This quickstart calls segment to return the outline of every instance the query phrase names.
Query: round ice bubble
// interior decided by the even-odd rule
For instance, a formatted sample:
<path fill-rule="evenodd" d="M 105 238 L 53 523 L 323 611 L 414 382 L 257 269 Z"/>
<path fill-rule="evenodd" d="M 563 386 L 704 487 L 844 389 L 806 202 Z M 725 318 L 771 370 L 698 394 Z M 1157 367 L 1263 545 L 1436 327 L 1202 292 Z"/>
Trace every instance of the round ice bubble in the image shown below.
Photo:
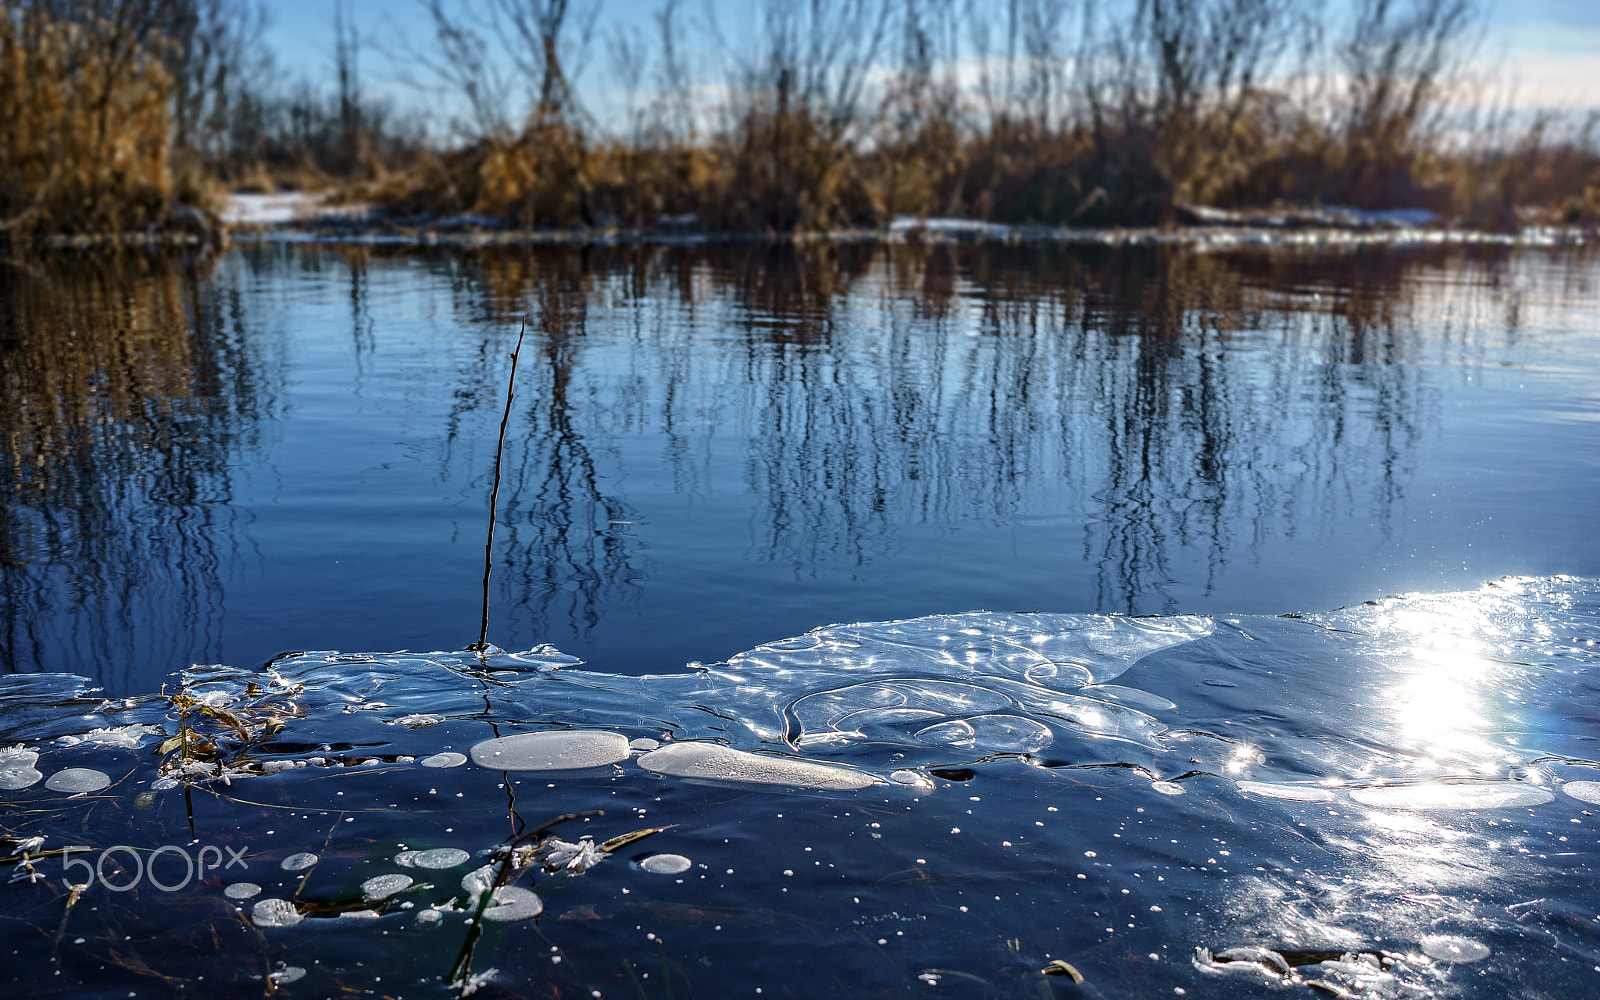
<path fill-rule="evenodd" d="M 482 912 L 483 919 L 492 921 L 505 922 L 527 919 L 537 915 L 543 911 L 542 901 L 533 891 L 517 886 L 502 886 L 495 889 L 490 898 L 490 905 Z"/>
<path fill-rule="evenodd" d="M 385 899 L 409 888 L 414 882 L 410 876 L 396 873 L 377 876 L 364 881 L 361 886 L 364 899 L 371 901 Z"/>
<path fill-rule="evenodd" d="M 1471 963 L 1480 961 L 1490 955 L 1490 948 L 1483 943 L 1470 938 L 1450 935 L 1432 935 L 1421 938 L 1419 943 L 1424 953 L 1438 961 L 1449 963 Z"/>
<path fill-rule="evenodd" d="M 254 906 L 252 912 L 252 918 L 257 927 L 284 927 L 293 926 L 303 921 L 305 917 L 290 901 L 279 898 L 269 898 L 258 901 Z"/>

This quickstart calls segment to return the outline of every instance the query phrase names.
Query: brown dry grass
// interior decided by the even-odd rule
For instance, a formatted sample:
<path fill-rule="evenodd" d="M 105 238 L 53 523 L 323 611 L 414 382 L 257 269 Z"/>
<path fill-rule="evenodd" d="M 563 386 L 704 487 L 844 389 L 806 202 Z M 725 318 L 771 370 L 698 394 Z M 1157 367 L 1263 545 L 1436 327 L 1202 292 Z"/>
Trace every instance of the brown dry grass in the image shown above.
<path fill-rule="evenodd" d="M 1425 207 L 1474 228 L 1509 229 L 1532 222 L 1591 225 L 1600 220 L 1600 154 L 1587 136 L 1536 124 L 1517 139 L 1482 150 L 1453 149 L 1407 120 L 1388 118 L 1339 129 L 1268 94 L 1236 113 L 1217 109 L 1156 121 L 1133 113 L 1051 128 L 1004 115 L 977 129 L 952 114 L 926 115 L 908 126 L 869 128 L 864 139 L 845 140 L 810 108 L 781 110 L 757 94 L 724 130 L 696 143 L 593 141 L 569 121 L 535 120 L 516 138 L 485 140 L 462 151 L 427 156 L 412 170 L 391 172 L 354 195 L 404 215 L 476 213 L 526 227 L 643 227 L 691 214 L 703 230 L 781 233 L 883 225 L 897 216 L 964 216 L 996 222 L 1096 226 L 1171 224 L 1181 204 L 1231 208 L 1344 205 L 1360 208 Z"/>
<path fill-rule="evenodd" d="M 39 7 L 16 12 L 6 8 L 0 19 L 0 121 L 7 123 L 0 131 L 0 233 L 27 233 L 45 229 L 68 232 L 123 231 L 163 216 L 177 191 L 170 167 L 170 80 L 151 46 L 105 22 L 76 23 L 51 17 Z M 199 195 L 200 179 L 186 177 L 190 197 Z"/>
<path fill-rule="evenodd" d="M 394 215 L 420 217 L 475 213 L 521 227 L 647 227 L 690 216 L 701 229 L 781 233 L 883 225 L 898 216 L 965 216 L 997 222 L 1095 226 L 1172 224 L 1183 204 L 1246 208 L 1284 205 L 1429 208 L 1469 226 L 1506 229 L 1533 222 L 1600 223 L 1600 125 L 1561 129 L 1544 119 L 1478 150 L 1454 147 L 1438 126 L 1438 98 L 1402 100 L 1394 95 L 1439 93 L 1430 70 L 1309 101 L 1265 83 L 1202 85 L 1186 70 L 1173 100 L 1155 99 L 1172 81 L 1118 87 L 1089 81 L 1062 99 L 1059 113 L 1035 112 L 1024 99 L 979 109 L 976 95 L 934 85 L 925 59 L 845 115 L 823 98 L 794 92 L 790 67 L 749 78 L 714 107 L 694 112 L 716 127 L 637 131 L 632 141 L 601 137 L 560 101 L 541 108 L 518 131 L 500 128 L 462 149 L 443 151 L 387 139 L 371 130 L 337 134 L 339 156 L 330 160 L 328 128 L 272 153 L 204 158 L 174 151 L 175 78 L 162 60 L 173 49 L 158 23 L 123 21 L 115 3 L 56 6 L 34 1 L 0 9 L 0 235 L 124 231 L 169 220 L 173 204 L 214 205 L 221 180 L 245 191 L 292 186 L 379 205 Z M 1459 0 L 1417 0 L 1420 9 L 1452 10 Z M 1122 68 L 1132 74 L 1149 61 L 1135 55 Z M 1198 47 L 1191 58 L 1202 67 L 1211 54 Z"/>

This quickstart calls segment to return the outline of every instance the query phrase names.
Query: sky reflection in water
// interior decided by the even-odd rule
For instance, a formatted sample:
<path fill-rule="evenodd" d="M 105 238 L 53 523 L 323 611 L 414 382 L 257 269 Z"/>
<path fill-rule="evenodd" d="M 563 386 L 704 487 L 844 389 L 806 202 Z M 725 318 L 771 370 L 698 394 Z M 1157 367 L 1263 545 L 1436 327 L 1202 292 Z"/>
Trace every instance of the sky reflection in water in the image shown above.
<path fill-rule="evenodd" d="M 834 621 L 896 619 L 957 610 L 1268 613 L 1340 605 L 1387 593 L 1467 587 L 1510 573 L 1600 575 L 1592 505 L 1600 487 L 1593 432 L 1600 364 L 1593 250 L 1486 247 L 1184 249 L 1029 246 L 738 246 L 437 249 L 261 245 L 190 263 L 145 256 L 47 258 L 0 273 L 0 573 L 9 599 L 0 617 L 0 662 L 11 671 L 75 671 L 132 694 L 190 662 L 260 663 L 288 648 L 454 648 L 475 637 L 482 523 L 508 353 L 522 314 L 531 322 L 507 461 L 491 638 L 509 648 L 551 642 L 612 673 L 666 672 Z"/>

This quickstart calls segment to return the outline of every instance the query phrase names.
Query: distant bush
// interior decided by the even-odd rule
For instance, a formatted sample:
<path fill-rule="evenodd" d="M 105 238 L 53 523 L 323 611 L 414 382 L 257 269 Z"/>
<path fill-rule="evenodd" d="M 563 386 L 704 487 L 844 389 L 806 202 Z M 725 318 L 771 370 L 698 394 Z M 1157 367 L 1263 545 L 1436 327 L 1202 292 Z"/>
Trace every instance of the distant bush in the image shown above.
<path fill-rule="evenodd" d="M 0 225 L 5 232 L 125 230 L 163 215 L 173 195 L 169 165 L 171 81 L 160 59 L 159 39 L 138 32 L 135 25 L 114 17 L 96 16 L 75 20 L 55 16 L 45 4 L 0 7 L 0 123 Z"/>

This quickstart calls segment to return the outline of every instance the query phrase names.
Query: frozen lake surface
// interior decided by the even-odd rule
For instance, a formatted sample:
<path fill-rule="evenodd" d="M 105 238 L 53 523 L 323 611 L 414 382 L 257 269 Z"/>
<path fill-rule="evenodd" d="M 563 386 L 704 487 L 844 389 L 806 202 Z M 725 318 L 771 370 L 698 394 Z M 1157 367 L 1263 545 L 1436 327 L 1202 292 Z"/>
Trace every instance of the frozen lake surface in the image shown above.
<path fill-rule="evenodd" d="M 590 671 L 549 646 L 517 654 L 294 654 L 261 671 L 198 667 L 175 679 L 165 695 L 103 700 L 68 675 L 13 676 L 0 685 L 0 738 L 11 744 L 5 805 L 14 879 L 4 890 L 11 990 L 26 996 L 167 992 L 257 996 L 272 976 L 304 995 L 452 996 L 477 982 L 492 996 L 755 995 L 861 996 L 903 990 L 965 996 L 1357 995 L 1379 997 L 1582 997 L 1600 985 L 1597 697 L 1600 685 L 1600 581 L 1506 578 L 1472 592 L 1409 596 L 1307 617 L 962 614 L 824 628 L 687 673 L 629 676 Z M 93 883 L 73 899 L 66 875 Z"/>

